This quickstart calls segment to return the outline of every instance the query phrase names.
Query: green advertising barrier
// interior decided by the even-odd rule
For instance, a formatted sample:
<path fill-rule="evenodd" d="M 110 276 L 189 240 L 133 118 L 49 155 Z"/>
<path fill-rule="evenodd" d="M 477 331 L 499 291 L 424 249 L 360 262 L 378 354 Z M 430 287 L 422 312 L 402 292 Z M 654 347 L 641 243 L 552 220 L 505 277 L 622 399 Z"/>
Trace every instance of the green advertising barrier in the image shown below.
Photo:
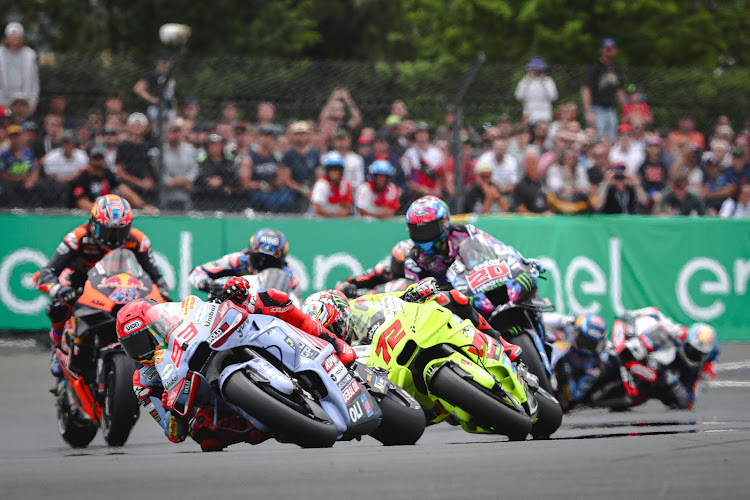
<path fill-rule="evenodd" d="M 476 220 L 476 225 L 520 250 L 524 255 L 541 258 L 548 269 L 546 281 L 540 281 L 540 293 L 551 298 L 560 311 L 591 311 L 610 319 L 625 310 L 654 304 L 681 323 L 704 321 L 716 327 L 722 340 L 750 340 L 747 285 L 750 278 L 750 221 L 687 218 L 599 217 L 495 217 Z M 186 278 L 193 266 L 246 246 L 249 235 L 261 227 L 272 226 L 285 232 L 291 244 L 290 263 L 299 276 L 303 293 L 332 286 L 339 280 L 370 266 L 386 256 L 395 242 L 408 236 L 402 221 L 210 218 L 166 217 L 139 217 L 136 225 L 150 237 L 160 265 L 177 298 L 192 293 Z M 31 275 L 45 263 L 65 234 L 83 221 L 82 217 L 2 214 L 0 224 L 6 238 L 0 244 L 0 329 L 39 329 L 49 325 L 42 311 L 48 299 L 35 291 Z"/>

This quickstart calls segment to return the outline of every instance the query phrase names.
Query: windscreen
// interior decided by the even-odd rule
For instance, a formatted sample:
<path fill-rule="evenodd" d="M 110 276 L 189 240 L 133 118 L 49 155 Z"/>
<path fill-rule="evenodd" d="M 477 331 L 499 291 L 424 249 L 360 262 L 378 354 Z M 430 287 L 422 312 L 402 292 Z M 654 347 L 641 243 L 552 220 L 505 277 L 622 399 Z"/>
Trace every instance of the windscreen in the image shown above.
<path fill-rule="evenodd" d="M 96 264 L 88 273 L 89 278 L 96 276 L 104 275 L 109 276 L 122 273 L 127 274 L 136 278 L 140 278 L 143 272 L 133 252 L 123 249 L 118 249 L 109 253 Z"/>
<path fill-rule="evenodd" d="M 149 309 L 146 315 L 147 324 L 156 337 L 162 342 L 166 342 L 167 337 L 174 329 L 182 324 L 185 318 L 183 311 L 183 307 L 182 303 L 176 302 L 160 303 Z"/>

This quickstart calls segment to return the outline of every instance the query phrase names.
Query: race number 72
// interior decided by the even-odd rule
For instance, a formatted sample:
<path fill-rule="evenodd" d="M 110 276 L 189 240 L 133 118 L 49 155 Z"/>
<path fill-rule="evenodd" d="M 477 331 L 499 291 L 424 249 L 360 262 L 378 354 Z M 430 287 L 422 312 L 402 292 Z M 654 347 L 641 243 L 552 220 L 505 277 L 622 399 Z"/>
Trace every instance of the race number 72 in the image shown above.
<path fill-rule="evenodd" d="M 382 357 L 386 363 L 390 363 L 391 357 L 390 353 L 388 351 L 388 346 L 392 352 L 398 343 L 402 340 L 406 333 L 402 329 L 400 321 L 396 320 L 380 337 L 376 346 L 376 354 Z"/>

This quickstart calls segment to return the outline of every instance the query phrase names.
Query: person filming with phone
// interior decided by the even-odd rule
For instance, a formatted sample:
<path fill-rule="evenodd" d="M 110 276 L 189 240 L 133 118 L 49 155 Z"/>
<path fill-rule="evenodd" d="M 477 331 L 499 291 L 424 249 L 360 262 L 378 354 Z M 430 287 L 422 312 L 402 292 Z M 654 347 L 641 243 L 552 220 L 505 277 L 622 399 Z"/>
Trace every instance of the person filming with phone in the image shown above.
<path fill-rule="evenodd" d="M 644 204 L 646 200 L 646 195 L 641 186 L 637 177 L 634 177 L 629 174 L 624 164 L 620 163 L 615 163 L 605 175 L 604 182 L 600 185 L 597 197 L 594 204 L 594 208 L 599 212 L 605 214 L 630 214 L 637 213 L 637 207 Z"/>

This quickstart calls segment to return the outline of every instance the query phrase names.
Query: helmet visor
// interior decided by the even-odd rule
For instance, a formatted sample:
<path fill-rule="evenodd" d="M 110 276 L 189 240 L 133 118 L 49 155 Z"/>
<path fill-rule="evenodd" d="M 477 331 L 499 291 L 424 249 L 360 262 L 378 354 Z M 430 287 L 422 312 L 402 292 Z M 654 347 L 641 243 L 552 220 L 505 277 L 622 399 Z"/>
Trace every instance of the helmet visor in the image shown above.
<path fill-rule="evenodd" d="M 696 348 L 690 343 L 686 343 L 684 346 L 684 353 L 687 360 L 693 363 L 697 364 L 702 362 L 704 358 L 705 354 L 701 351 Z"/>
<path fill-rule="evenodd" d="M 125 226 L 112 227 L 108 227 L 101 224 L 93 224 L 94 235 L 100 243 L 111 249 L 123 247 L 130 234 L 132 226 L 129 224 Z"/>
<path fill-rule="evenodd" d="M 253 269 L 257 272 L 267 269 L 272 268 L 279 268 L 279 269 L 284 267 L 284 259 L 281 257 L 275 257 L 271 255 L 264 254 L 258 253 L 252 253 L 250 256 L 250 262 Z"/>
<path fill-rule="evenodd" d="M 596 353 L 601 351 L 604 347 L 605 342 L 604 339 L 597 339 L 585 334 L 581 333 L 577 336 L 576 343 L 577 347 L 582 350 L 589 352 Z"/>
<path fill-rule="evenodd" d="M 416 224 L 408 224 L 408 228 L 411 239 L 416 243 L 423 243 L 434 242 L 439 239 L 443 231 L 443 229 L 439 220 L 429 222 Z"/>

